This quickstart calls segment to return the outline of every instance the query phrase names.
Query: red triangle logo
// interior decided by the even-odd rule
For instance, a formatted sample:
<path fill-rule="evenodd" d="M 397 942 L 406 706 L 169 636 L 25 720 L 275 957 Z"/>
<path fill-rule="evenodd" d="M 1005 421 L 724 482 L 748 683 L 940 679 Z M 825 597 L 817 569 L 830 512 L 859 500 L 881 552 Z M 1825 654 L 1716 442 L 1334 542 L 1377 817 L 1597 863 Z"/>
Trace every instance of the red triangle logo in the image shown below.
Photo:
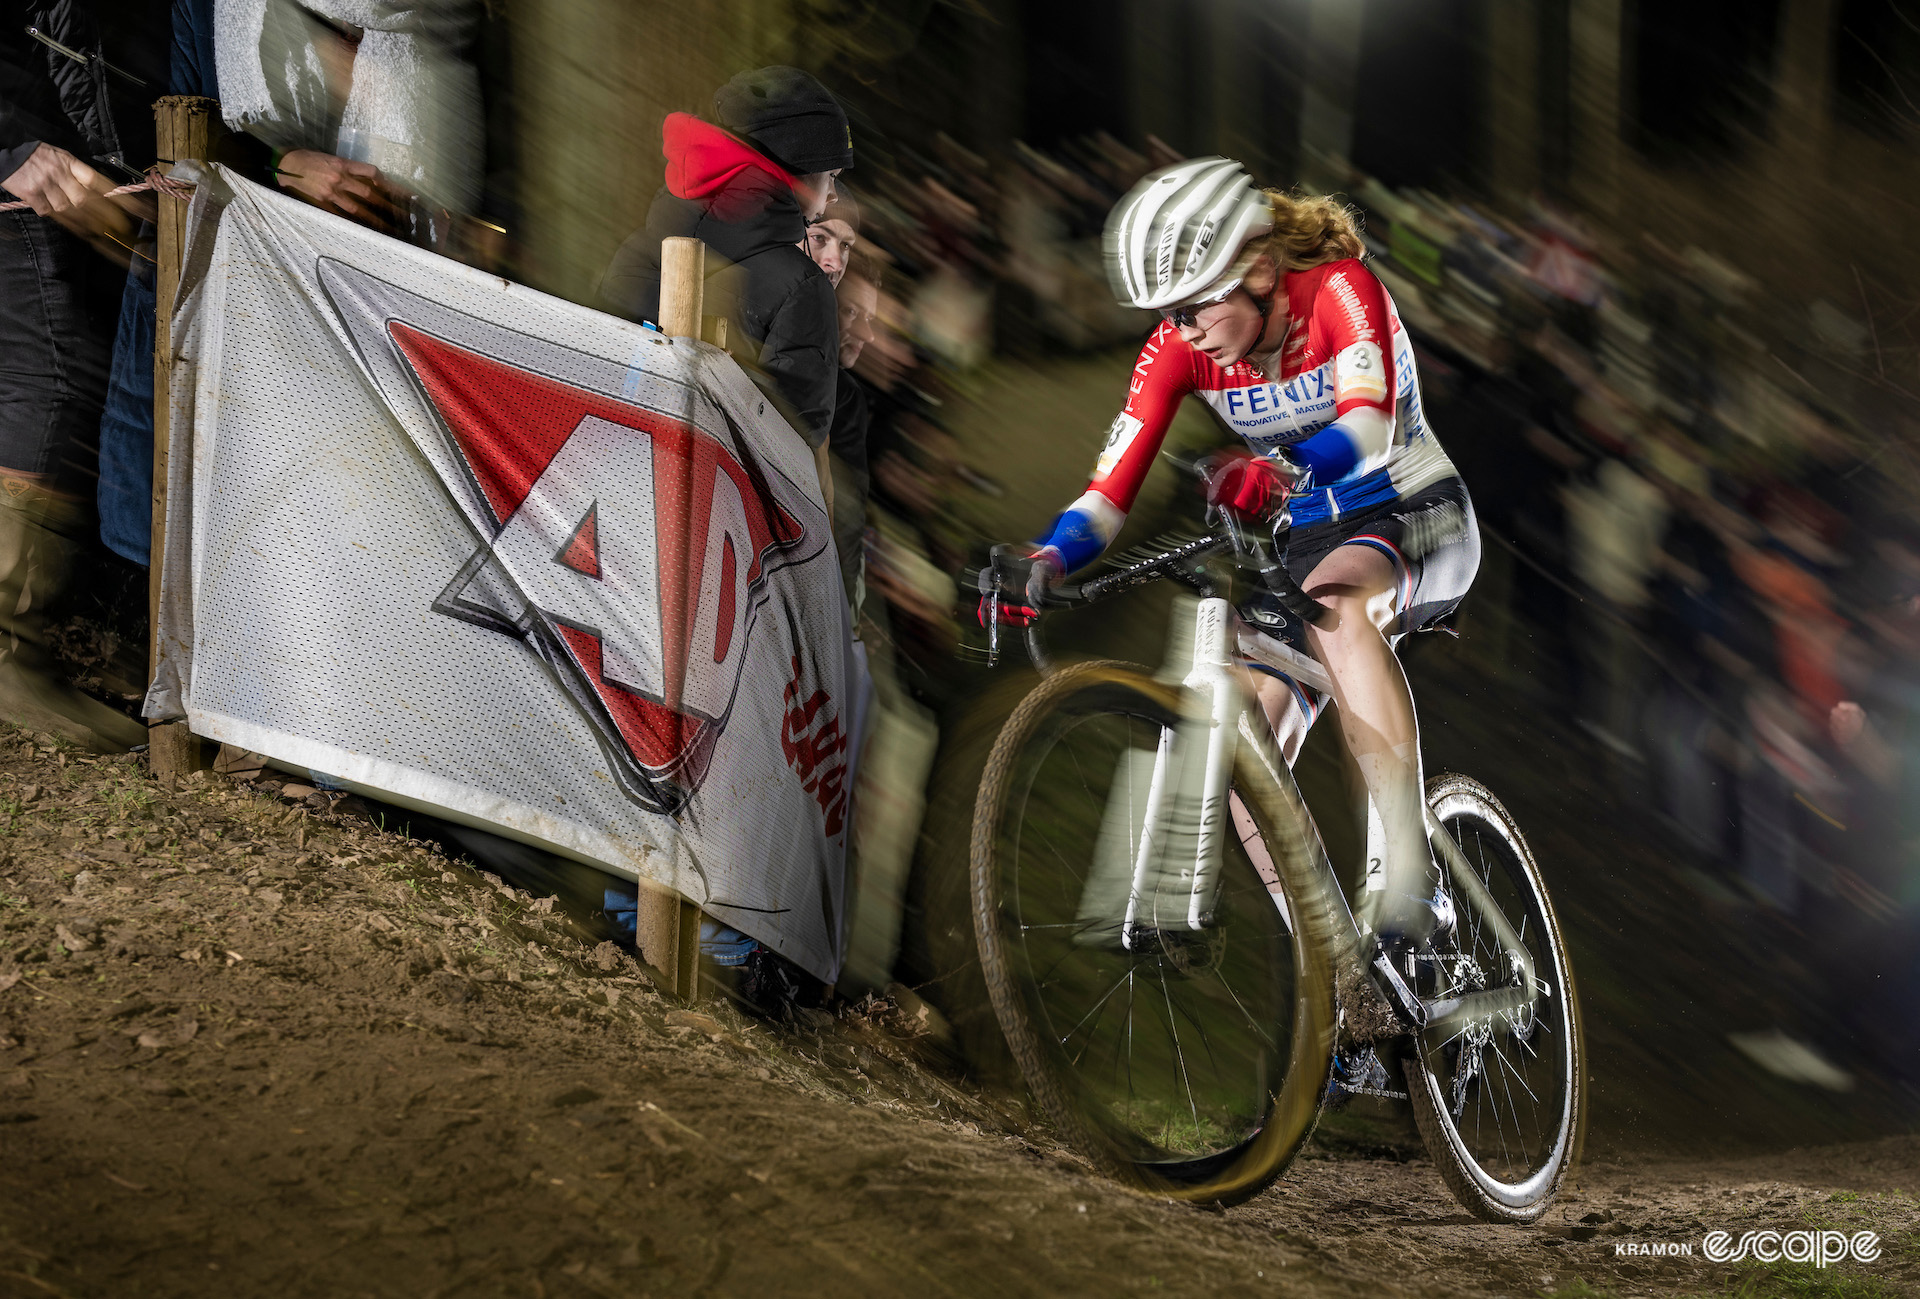
<path fill-rule="evenodd" d="M 440 417 L 488 516 L 495 536 L 519 510 L 577 429 L 590 416 L 649 437 L 653 451 L 653 572 L 660 624 L 662 699 L 647 699 L 604 677 L 602 641 L 595 633 L 542 614 L 585 686 L 597 697 L 621 743 L 645 770 L 689 789 L 697 784 L 723 725 L 680 710 L 690 670 L 698 668 L 691 651 L 709 564 L 717 564 L 715 664 L 725 662 L 732 650 L 738 603 L 762 574 L 765 554 L 803 539 L 803 525 L 759 486 L 722 443 L 682 420 L 515 365 L 391 319 L 385 324 L 391 340 Z M 596 499 L 581 517 L 552 560 L 586 577 L 602 580 Z M 738 554 L 730 534 L 715 556 L 705 551 L 718 479 L 724 475 L 746 510 L 747 535 Z"/>
<path fill-rule="evenodd" d="M 555 557 L 560 564 L 584 575 L 598 580 L 602 577 L 597 542 L 597 501 L 579 523 L 567 543 Z"/>

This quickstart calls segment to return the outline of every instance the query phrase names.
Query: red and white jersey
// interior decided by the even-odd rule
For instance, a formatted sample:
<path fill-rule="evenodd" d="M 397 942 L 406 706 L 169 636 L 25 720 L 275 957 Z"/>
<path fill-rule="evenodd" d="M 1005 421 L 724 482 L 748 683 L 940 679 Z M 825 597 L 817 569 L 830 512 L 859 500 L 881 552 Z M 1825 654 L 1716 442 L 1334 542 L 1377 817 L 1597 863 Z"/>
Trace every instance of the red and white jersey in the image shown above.
<path fill-rule="evenodd" d="M 1146 342 L 1133 370 L 1126 406 L 1113 423 L 1086 493 L 1063 515 L 1044 544 L 1058 545 L 1070 571 L 1095 557 L 1117 532 L 1157 454 L 1181 399 L 1195 393 L 1258 454 L 1280 453 L 1310 471 L 1293 502 L 1295 526 L 1324 522 L 1360 508 L 1405 496 L 1457 472 L 1426 424 L 1411 342 L 1382 284 L 1356 259 L 1345 259 L 1284 275 L 1284 303 L 1291 324 L 1272 378 L 1245 360 L 1224 368 L 1183 340 L 1173 324 L 1163 323 Z"/>

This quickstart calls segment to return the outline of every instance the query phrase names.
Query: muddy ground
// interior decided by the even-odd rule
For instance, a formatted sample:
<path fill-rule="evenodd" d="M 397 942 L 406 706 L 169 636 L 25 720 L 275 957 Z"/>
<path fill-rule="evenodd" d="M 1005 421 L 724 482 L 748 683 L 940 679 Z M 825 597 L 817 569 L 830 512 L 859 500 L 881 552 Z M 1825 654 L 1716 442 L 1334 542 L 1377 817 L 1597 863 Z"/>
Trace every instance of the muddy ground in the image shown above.
<path fill-rule="evenodd" d="M 1392 1112 L 1342 1115 L 1280 1185 L 1241 1209 L 1212 1213 L 1144 1199 L 1101 1180 L 1030 1124 L 1016 1101 L 975 1091 L 954 1073 L 921 1017 L 875 1000 L 785 1026 L 749 1021 L 721 1002 L 676 1006 L 623 951 L 589 943 L 564 913 L 315 797 L 299 803 L 207 773 L 164 789 L 136 758 L 90 759 L 9 731 L 0 747 L 0 1295 L 1027 1295 L 1118 1292 L 1327 1294 L 1906 1293 L 1920 1289 L 1920 1138 L 1906 1136 L 1735 1159 L 1666 1158 L 1605 1135 L 1549 1223 L 1529 1230 L 1488 1226 L 1463 1217 Z M 1736 1270 L 1692 1258 L 1615 1255 L 1616 1244 L 1694 1243 L 1708 1230 L 1831 1225 L 1881 1232 L 1885 1253 L 1865 1268 Z"/>
<path fill-rule="evenodd" d="M 1481 775 L 1521 816 L 1552 883 L 1586 1006 L 1593 1100 L 1585 1163 L 1546 1223 L 1523 1230 L 1464 1217 L 1427 1163 L 1405 1112 L 1368 1100 L 1328 1119 L 1286 1179 L 1249 1204 L 1222 1214 L 1141 1199 L 1096 1176 L 1031 1122 L 1019 1098 L 970 1083 L 920 1007 L 869 1001 L 782 1025 L 745 1019 L 722 1000 L 678 1006 L 628 957 L 562 911 L 328 802 L 210 776 L 162 789 L 137 758 L 93 760 L 0 728 L 0 1296 L 331 1296 L 1293 1294 L 1562 1296 L 1704 1294 L 1851 1299 L 1920 1292 L 1920 1108 L 1911 1092 L 1826 1036 L 1853 1089 L 1834 1093 L 1763 1073 L 1731 1046 L 1729 1031 L 1819 1032 L 1834 997 L 1817 989 L 1827 937 L 1774 924 L 1729 896 L 1659 823 L 1643 776 L 1612 766 L 1562 715 L 1553 666 L 1524 625 L 1498 620 L 1501 561 L 1492 557 L 1456 641 L 1427 636 L 1407 650 L 1429 765 Z M 1112 356 L 1035 370 L 995 367 L 953 430 L 970 461 L 1009 489 L 965 510 L 967 536 L 1026 536 L 1075 493 L 1130 359 Z M 1713 1265 L 1698 1253 L 1705 1232 L 1808 1227 L 1881 1233 L 1879 1260 L 1827 1269 Z M 1135 605 L 1061 629 L 1061 648 L 1156 660 L 1164 627 Z M 1171 474 L 1157 476 L 1121 540 L 1127 545 L 1191 515 Z M 1324 725 L 1301 763 L 1302 784 L 1321 810 L 1341 797 Z M 961 985 L 910 953 L 904 969 L 936 1000 Z M 1322 828 L 1340 860 L 1355 828 L 1323 814 Z"/>

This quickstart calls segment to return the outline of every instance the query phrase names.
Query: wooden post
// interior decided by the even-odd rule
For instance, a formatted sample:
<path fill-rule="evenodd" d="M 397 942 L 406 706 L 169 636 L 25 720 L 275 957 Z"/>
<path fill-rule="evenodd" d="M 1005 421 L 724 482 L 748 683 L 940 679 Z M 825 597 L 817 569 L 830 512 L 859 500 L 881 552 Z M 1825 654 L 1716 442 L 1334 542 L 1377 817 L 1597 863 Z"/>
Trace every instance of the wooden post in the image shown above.
<path fill-rule="evenodd" d="M 643 957 L 665 976 L 675 994 L 690 1001 L 698 995 L 699 940 L 700 910 L 673 891 L 642 881 L 636 916 L 637 941 Z M 659 325 L 669 338 L 700 338 L 703 319 L 705 246 L 701 241 L 683 236 L 663 239 L 661 255 L 661 291 Z"/>
<path fill-rule="evenodd" d="M 668 237 L 663 240 L 661 254 L 661 289 L 659 326 L 669 338 L 699 337 L 704 296 L 704 278 L 705 246 L 700 240 L 686 237 Z"/>
<path fill-rule="evenodd" d="M 188 200 L 172 195 L 159 193 L 156 257 L 156 298 L 154 430 L 151 537 L 149 572 L 150 643 L 150 677 L 158 668 L 158 616 L 165 548 L 170 436 L 170 378 L 172 355 L 170 320 L 182 268 Z M 215 99 L 190 96 L 166 96 L 155 103 L 158 157 L 168 160 L 205 159 L 221 130 Z M 155 775 L 179 777 L 206 766 L 204 746 L 183 722 L 162 722 L 150 727 L 150 758 Z"/>

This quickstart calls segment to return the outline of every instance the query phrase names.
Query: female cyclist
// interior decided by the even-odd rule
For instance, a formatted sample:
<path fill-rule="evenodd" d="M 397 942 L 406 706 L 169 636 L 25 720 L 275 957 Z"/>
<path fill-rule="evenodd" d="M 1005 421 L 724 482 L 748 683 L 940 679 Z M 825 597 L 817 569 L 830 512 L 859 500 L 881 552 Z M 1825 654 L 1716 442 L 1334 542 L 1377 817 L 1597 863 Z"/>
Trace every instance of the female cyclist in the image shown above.
<path fill-rule="evenodd" d="M 1252 450 L 1218 461 L 1208 476 L 1208 501 L 1246 518 L 1267 518 L 1290 499 L 1293 525 L 1283 562 L 1305 591 L 1333 612 L 1327 626 L 1308 628 L 1310 646 L 1331 677 L 1343 732 L 1369 796 L 1368 874 L 1361 912 L 1389 945 L 1418 943 L 1451 921 L 1451 905 L 1432 887 L 1435 876 L 1424 826 L 1421 764 L 1413 699 L 1392 647 L 1399 637 L 1443 618 L 1459 605 L 1478 567 L 1479 538 L 1467 489 L 1425 422 L 1412 347 L 1388 294 L 1360 260 L 1365 252 L 1350 212 L 1333 200 L 1259 190 L 1237 161 L 1207 157 L 1152 173 L 1115 207 L 1104 239 L 1109 275 L 1119 300 L 1164 316 L 1134 366 L 1126 405 L 1114 422 L 1086 492 L 1061 514 L 1036 550 L 1029 604 L 1042 608 L 1045 588 L 1098 557 L 1120 529 L 1182 397 L 1196 393 Z M 1274 677 L 1259 678 L 1259 698 L 1291 763 L 1322 701 Z"/>

